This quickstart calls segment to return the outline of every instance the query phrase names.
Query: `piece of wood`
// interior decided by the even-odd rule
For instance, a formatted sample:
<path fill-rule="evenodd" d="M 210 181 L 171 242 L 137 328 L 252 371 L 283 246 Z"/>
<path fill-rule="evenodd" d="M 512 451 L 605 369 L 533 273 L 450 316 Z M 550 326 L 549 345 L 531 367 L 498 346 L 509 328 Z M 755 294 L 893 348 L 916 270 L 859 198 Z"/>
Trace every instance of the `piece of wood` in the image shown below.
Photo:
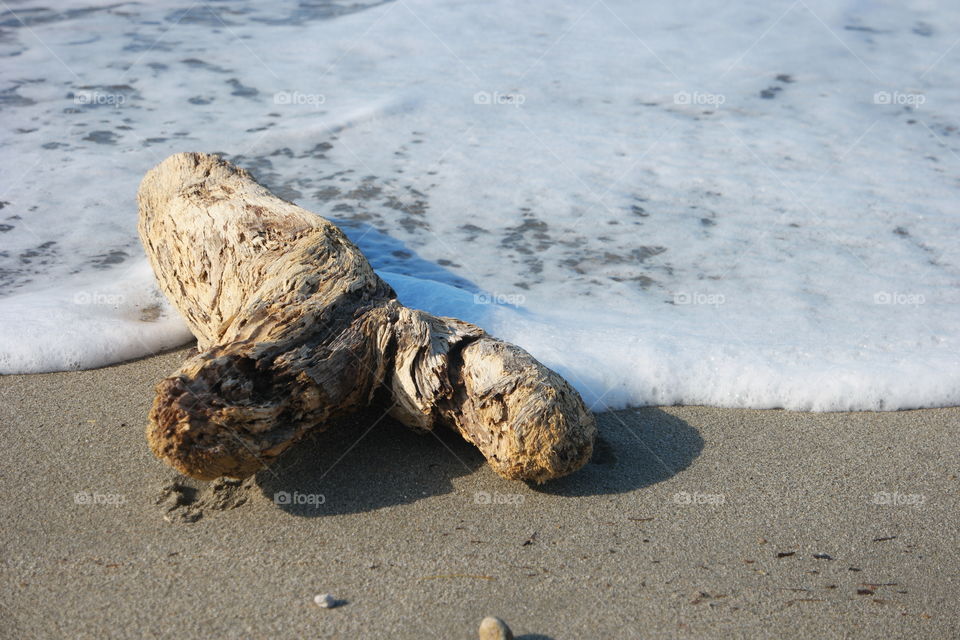
<path fill-rule="evenodd" d="M 378 277 L 358 248 L 332 222 L 272 195 L 246 172 L 211 154 L 183 153 L 171 156 L 146 174 L 138 191 L 140 236 L 162 291 L 180 311 L 197 339 L 200 352 L 157 386 L 147 432 L 153 453 L 180 471 L 195 478 L 246 477 L 267 465 L 309 431 L 324 429 L 334 418 L 372 404 L 381 406 L 402 423 L 424 432 L 441 425 L 452 427 L 479 448 L 495 471 L 504 477 L 539 483 L 575 471 L 590 458 L 596 430 L 594 418 L 571 385 L 517 346 L 494 339 L 475 325 L 402 306 L 388 284 Z"/>

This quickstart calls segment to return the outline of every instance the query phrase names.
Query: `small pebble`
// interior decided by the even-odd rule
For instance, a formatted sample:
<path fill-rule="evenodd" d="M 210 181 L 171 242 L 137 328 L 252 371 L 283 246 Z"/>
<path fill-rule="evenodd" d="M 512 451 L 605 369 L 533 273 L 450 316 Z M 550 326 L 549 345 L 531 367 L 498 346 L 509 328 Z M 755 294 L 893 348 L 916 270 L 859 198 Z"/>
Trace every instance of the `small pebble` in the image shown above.
<path fill-rule="evenodd" d="M 492 616 L 488 616 L 483 619 L 479 628 L 479 640 L 513 640 L 514 636 L 508 625 L 502 619 Z"/>
<path fill-rule="evenodd" d="M 337 601 L 331 594 L 327 593 L 328 594 L 319 594 L 315 596 L 314 601 L 319 607 L 328 609 L 336 606 Z"/>

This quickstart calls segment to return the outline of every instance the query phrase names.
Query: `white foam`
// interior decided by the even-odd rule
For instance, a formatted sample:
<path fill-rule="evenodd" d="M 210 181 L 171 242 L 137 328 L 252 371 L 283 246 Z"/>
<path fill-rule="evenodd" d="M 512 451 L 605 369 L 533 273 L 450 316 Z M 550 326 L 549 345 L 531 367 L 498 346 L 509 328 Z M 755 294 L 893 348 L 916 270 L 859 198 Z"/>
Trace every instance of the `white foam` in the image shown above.
<path fill-rule="evenodd" d="M 0 304 L 0 326 L 4 327 L 0 340 L 0 371 L 18 371 L 37 372 L 98 367 L 169 349 L 186 343 L 192 338 L 182 319 L 155 287 L 152 271 L 143 261 L 107 279 L 88 280 L 82 284 L 76 279 L 67 284 L 16 295 Z"/>
<path fill-rule="evenodd" d="M 676 403 L 825 410 L 925 407 L 960 404 L 960 270 L 956 261 L 959 68 L 951 57 L 960 9 L 817 1 L 782 6 L 757 0 L 719 7 L 714 3 L 559 2 L 534 10 L 506 0 L 471 5 L 404 0 L 326 20 L 293 2 L 194 7 L 178 3 L 138 6 L 134 14 L 101 11 L 36 22 L 14 33 L 0 43 L 2 74 L 14 91 L 3 104 L 2 223 L 13 227 L 0 235 L 0 372 L 33 371 L 96 366 L 140 355 L 187 339 L 169 308 L 158 322 L 141 322 L 139 312 L 157 301 L 135 233 L 137 183 L 147 169 L 177 150 L 221 151 L 298 204 L 338 220 L 408 305 L 469 320 L 521 345 L 568 377 L 595 408 Z M 76 305 L 76 293 L 124 294 L 125 305 Z"/>

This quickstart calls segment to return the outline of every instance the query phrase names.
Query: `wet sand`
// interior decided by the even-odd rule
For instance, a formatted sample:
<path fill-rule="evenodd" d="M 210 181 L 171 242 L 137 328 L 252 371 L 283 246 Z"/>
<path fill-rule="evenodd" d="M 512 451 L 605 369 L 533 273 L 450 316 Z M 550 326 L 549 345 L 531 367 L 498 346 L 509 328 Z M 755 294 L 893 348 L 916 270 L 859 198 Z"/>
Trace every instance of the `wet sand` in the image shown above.
<path fill-rule="evenodd" d="M 495 614 L 509 622 L 518 638 L 795 637 L 956 637 L 960 631 L 956 593 L 960 564 L 957 530 L 960 410 L 956 408 L 884 413 L 822 414 L 685 407 L 648 408 L 598 414 L 601 439 L 592 463 L 572 477 L 537 488 L 505 481 L 486 468 L 480 455 L 454 434 L 418 436 L 377 415 L 360 416 L 300 444 L 271 468 L 242 483 L 188 481 L 152 457 L 142 434 L 153 385 L 187 356 L 185 350 L 94 371 L 0 377 L 4 498 L 0 503 L 3 574 L 0 601 L 0 638 L 210 638 L 474 638 L 481 617 Z M 314 595 L 330 592 L 341 604 L 326 611 L 313 604 Z"/>

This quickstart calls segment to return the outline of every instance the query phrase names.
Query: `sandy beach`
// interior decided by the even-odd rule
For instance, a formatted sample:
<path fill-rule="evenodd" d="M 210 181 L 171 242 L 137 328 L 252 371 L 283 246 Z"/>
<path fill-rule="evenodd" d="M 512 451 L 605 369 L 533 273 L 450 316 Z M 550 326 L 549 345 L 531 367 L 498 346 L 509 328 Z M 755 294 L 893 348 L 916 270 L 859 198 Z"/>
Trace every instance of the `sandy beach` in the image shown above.
<path fill-rule="evenodd" d="M 405 0 L 117 3 L 105 0 L 15 0 L 0 9 L 0 444 L 9 457 L 0 467 L 0 639 L 477 639 L 481 619 L 496 615 L 524 640 L 704 638 L 960 638 L 960 261 L 957 251 L 960 144 L 960 4 L 919 2 L 551 2 Z M 153 455 L 145 434 L 156 385 L 195 354 L 191 339 L 210 351 L 162 388 L 151 445 L 183 472 L 206 478 L 232 472 L 245 480 L 189 478 Z M 413 426 L 449 425 L 449 431 L 419 434 L 372 408 L 284 447 L 339 409 L 377 403 Z"/>
<path fill-rule="evenodd" d="M 390 420 L 364 415 L 299 444 L 275 466 L 242 483 L 200 483 L 181 477 L 151 456 L 143 432 L 153 385 L 187 357 L 188 349 L 98 370 L 0 378 L 5 495 L 0 505 L 4 573 L 0 633 L 4 638 L 306 638 L 475 638 L 480 618 L 495 614 L 509 622 L 518 638 L 791 637 L 956 637 L 960 629 L 957 611 L 958 408 L 884 413 L 822 414 L 684 407 L 648 408 L 598 414 L 601 438 L 592 462 L 574 476 L 536 488 L 503 480 L 486 467 L 480 454 L 453 434 L 418 436 Z M 312 600 L 319 593 L 332 593 L 339 606 L 321 610 Z"/>

